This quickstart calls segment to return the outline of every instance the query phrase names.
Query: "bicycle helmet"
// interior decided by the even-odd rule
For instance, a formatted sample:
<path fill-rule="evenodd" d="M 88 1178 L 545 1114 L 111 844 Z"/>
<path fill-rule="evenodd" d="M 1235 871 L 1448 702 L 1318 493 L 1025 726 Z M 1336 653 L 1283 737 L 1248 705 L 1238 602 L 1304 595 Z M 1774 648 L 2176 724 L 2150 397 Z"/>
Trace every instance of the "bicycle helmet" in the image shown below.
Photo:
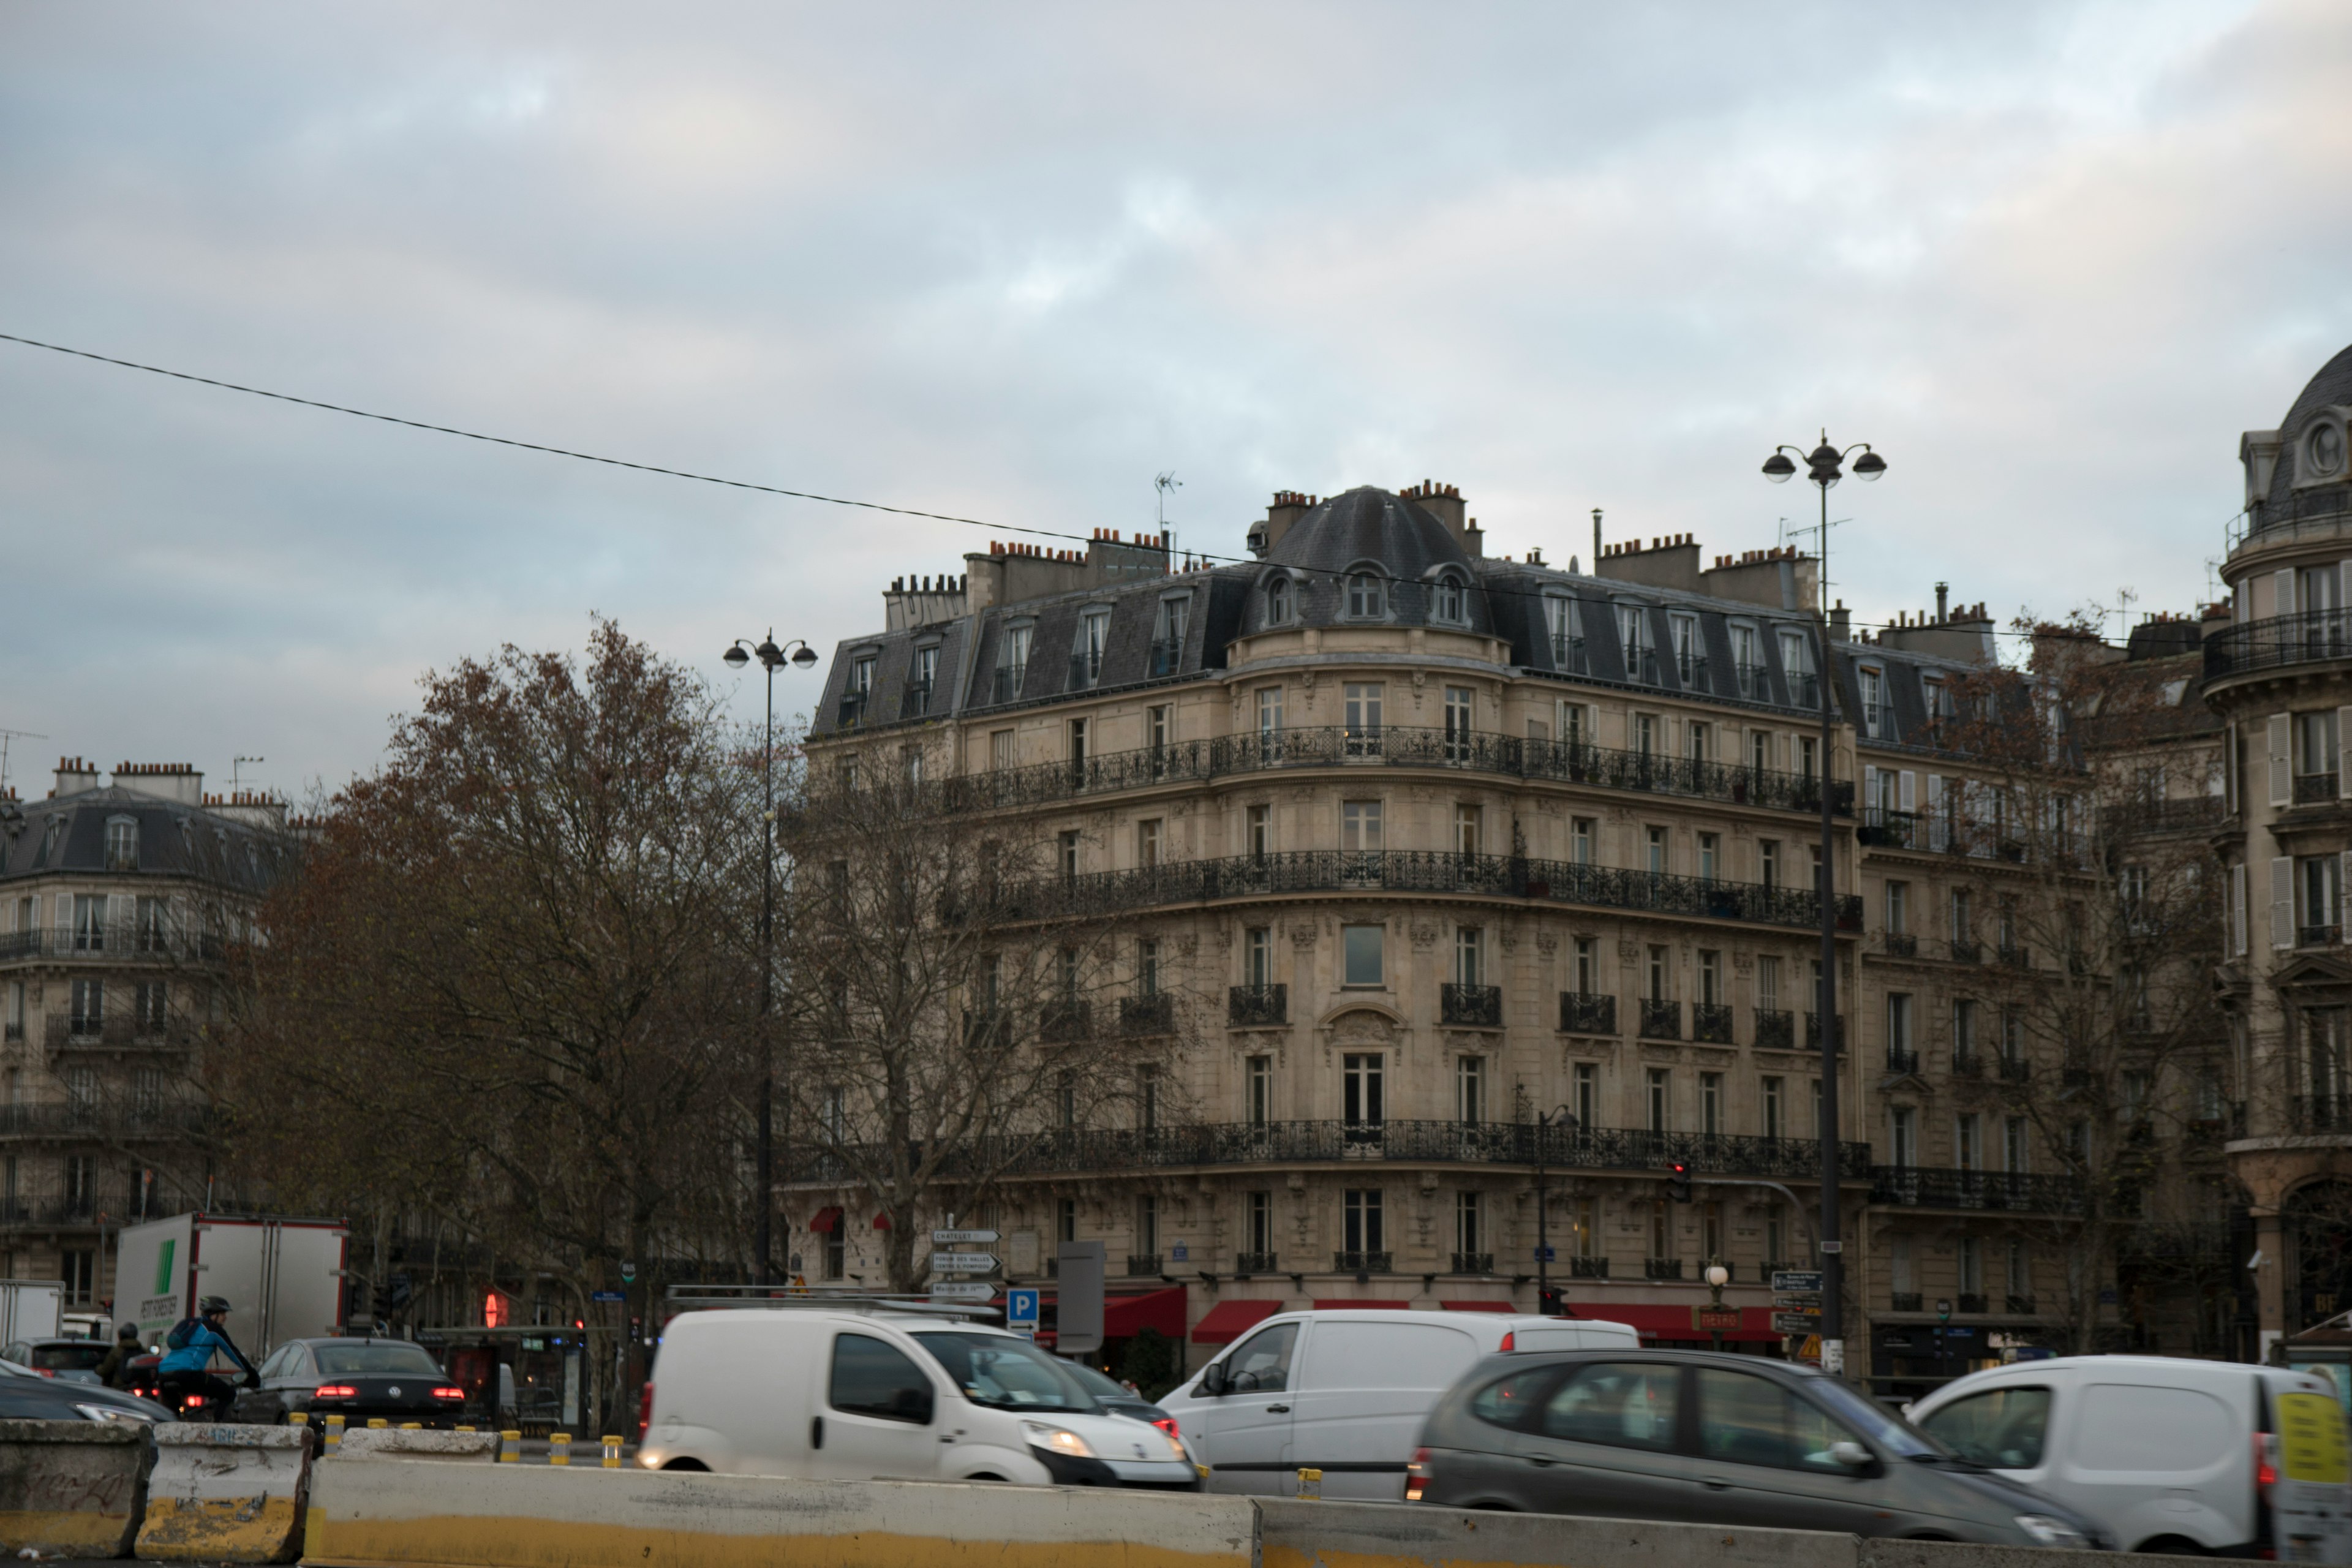
<path fill-rule="evenodd" d="M 118 1325 L 117 1335 L 118 1340 L 135 1342 L 140 1338 L 137 1325 L 128 1322 Z"/>
<path fill-rule="evenodd" d="M 205 1317 L 219 1313 L 226 1313 L 231 1310 L 231 1304 L 226 1298 L 218 1296 L 206 1296 L 200 1299 L 198 1305 L 198 1316 Z"/>

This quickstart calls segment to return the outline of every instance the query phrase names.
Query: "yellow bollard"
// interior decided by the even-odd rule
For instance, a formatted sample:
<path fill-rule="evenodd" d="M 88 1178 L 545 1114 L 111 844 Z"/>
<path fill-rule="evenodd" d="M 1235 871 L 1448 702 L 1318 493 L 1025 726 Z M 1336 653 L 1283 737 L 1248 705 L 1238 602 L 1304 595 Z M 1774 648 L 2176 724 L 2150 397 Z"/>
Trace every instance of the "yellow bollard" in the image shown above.
<path fill-rule="evenodd" d="M 297 1426 L 308 1426 L 309 1415 L 308 1411 L 289 1412 L 288 1420 L 289 1425 Z"/>
<path fill-rule="evenodd" d="M 548 1464 L 551 1466 L 568 1466 L 570 1462 L 571 1434 L 566 1433 L 551 1433 Z"/>
<path fill-rule="evenodd" d="M 370 1418 L 367 1423 L 367 1428 L 372 1429 L 384 1429 L 388 1427 L 389 1424 L 386 1418 Z"/>
<path fill-rule="evenodd" d="M 471 1426 L 458 1426 L 454 1430 L 459 1433 L 471 1434 L 477 1431 L 477 1428 Z"/>
<path fill-rule="evenodd" d="M 344 1416 L 340 1414 L 331 1414 L 326 1417 L 324 1447 L 327 1452 L 331 1453 L 339 1449 L 346 1424 Z"/>
<path fill-rule="evenodd" d="M 1297 1497 L 1301 1500 L 1319 1500 L 1323 1471 L 1318 1468 L 1301 1468 L 1297 1471 Z"/>
<path fill-rule="evenodd" d="M 501 1430 L 498 1462 L 508 1463 L 520 1462 L 520 1444 L 522 1436 L 519 1430 Z"/>
<path fill-rule="evenodd" d="M 404 1430 L 423 1430 L 422 1423 L 415 1422 L 402 1423 L 399 1429 Z"/>
<path fill-rule="evenodd" d="M 617 1436 L 606 1435 L 602 1437 L 602 1467 L 607 1468 L 622 1468 L 622 1451 L 624 1439 Z"/>

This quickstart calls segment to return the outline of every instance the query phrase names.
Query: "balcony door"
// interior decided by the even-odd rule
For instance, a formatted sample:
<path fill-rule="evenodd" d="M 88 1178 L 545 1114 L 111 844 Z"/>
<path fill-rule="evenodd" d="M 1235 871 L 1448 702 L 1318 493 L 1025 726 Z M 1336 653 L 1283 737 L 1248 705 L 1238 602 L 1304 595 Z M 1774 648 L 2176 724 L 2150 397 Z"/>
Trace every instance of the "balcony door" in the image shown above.
<path fill-rule="evenodd" d="M 1381 1141 L 1384 1121 L 1384 1058 L 1381 1053 L 1353 1053 L 1343 1056 L 1342 1110 L 1343 1141 L 1355 1144 L 1375 1144 Z"/>

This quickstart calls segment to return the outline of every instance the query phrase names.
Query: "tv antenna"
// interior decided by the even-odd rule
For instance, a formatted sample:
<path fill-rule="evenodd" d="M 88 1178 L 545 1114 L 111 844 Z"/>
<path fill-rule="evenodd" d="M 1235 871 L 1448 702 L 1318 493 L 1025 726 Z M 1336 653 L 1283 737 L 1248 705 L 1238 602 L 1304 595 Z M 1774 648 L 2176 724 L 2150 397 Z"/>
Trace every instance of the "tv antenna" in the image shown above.
<path fill-rule="evenodd" d="M 1158 473 L 1154 481 L 1156 492 L 1156 520 L 1158 531 L 1162 536 L 1165 552 L 1172 563 L 1174 556 L 1173 542 L 1169 533 L 1165 519 L 1165 506 L 1171 490 L 1182 487 L 1182 482 L 1176 478 L 1173 469 Z"/>
<path fill-rule="evenodd" d="M 240 771 L 243 765 L 249 763 L 258 764 L 266 762 L 267 758 L 259 756 L 240 756 L 233 758 L 231 793 L 232 798 L 241 792 Z"/>
<path fill-rule="evenodd" d="M 47 739 L 47 735 L 37 732 L 25 731 L 9 729 L 0 729 L 0 794 L 5 794 L 7 777 L 7 761 L 9 745 L 13 739 L 22 738 L 32 739 Z"/>

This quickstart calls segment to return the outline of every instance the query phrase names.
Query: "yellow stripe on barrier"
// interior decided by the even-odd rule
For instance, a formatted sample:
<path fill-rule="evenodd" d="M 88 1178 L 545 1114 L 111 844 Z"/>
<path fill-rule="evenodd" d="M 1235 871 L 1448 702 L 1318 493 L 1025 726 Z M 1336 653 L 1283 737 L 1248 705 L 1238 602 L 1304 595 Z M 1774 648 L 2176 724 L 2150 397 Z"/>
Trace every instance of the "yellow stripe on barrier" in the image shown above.
<path fill-rule="evenodd" d="M 168 1497 L 150 1498 L 137 1541 L 142 1558 L 240 1563 L 268 1563 L 280 1560 L 293 1533 L 297 1517 L 295 1500 L 287 1495 L 193 1500 Z"/>
<path fill-rule="evenodd" d="M 78 1509 L 0 1509 L 0 1542 L 13 1548 L 21 1542 L 37 1542 L 37 1547 L 26 1547 L 51 1556 L 104 1558 L 117 1555 L 132 1531 L 126 1497 L 121 1512 L 110 1514 Z"/>

